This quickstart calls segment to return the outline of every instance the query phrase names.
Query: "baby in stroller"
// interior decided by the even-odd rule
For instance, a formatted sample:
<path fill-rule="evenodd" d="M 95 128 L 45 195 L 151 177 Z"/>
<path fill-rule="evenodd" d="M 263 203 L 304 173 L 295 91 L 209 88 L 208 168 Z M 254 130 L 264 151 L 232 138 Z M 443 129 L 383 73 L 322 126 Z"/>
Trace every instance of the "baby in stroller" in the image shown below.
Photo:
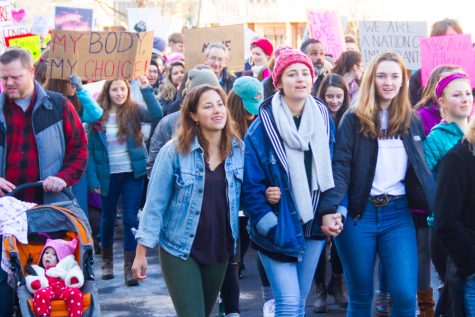
<path fill-rule="evenodd" d="M 46 243 L 40 255 L 39 265 L 34 265 L 28 264 L 25 270 L 29 274 L 25 279 L 27 289 L 34 295 L 33 300 L 34 312 L 36 316 L 50 316 L 51 312 L 51 300 L 56 300 L 61 299 L 65 301 L 69 317 L 80 317 L 83 313 L 83 295 L 80 289 L 84 283 L 84 275 L 74 257 L 74 253 L 78 244 L 77 238 L 70 241 L 59 239 L 47 239 Z"/>

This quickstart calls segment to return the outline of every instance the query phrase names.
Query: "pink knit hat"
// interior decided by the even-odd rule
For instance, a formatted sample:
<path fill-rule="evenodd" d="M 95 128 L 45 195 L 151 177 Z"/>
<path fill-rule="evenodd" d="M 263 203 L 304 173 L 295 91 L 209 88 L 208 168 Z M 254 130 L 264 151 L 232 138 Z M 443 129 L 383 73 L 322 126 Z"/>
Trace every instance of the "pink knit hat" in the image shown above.
<path fill-rule="evenodd" d="M 58 261 L 58 262 L 70 255 L 74 254 L 74 250 L 75 251 L 78 244 L 78 240 L 76 239 L 69 241 L 61 239 L 47 239 L 46 243 L 40 255 L 40 259 L 41 259 L 46 248 L 50 247 L 54 249 L 55 250 Z"/>
<path fill-rule="evenodd" d="M 274 49 L 273 46 L 270 41 L 265 38 L 261 38 L 256 40 L 255 40 L 251 43 L 251 47 L 254 45 L 262 49 L 265 54 L 271 57 Z"/>
<path fill-rule="evenodd" d="M 277 89 L 277 84 L 282 74 L 286 68 L 292 64 L 299 63 L 305 64 L 309 68 L 312 78 L 312 84 L 314 81 L 315 75 L 312 62 L 310 58 L 299 50 L 291 49 L 293 50 L 287 49 L 289 50 L 283 50 L 277 58 L 276 57 L 273 73 L 272 72 L 273 82 L 274 85 Z"/>

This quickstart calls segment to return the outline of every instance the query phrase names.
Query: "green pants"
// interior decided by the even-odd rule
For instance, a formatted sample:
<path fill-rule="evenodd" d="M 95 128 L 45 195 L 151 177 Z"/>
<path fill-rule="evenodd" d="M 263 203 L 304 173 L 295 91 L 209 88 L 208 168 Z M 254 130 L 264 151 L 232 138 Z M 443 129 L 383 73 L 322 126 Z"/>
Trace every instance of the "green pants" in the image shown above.
<path fill-rule="evenodd" d="M 208 265 L 202 265 L 198 263 L 190 257 L 185 261 L 177 257 L 172 255 L 160 248 L 160 262 L 163 275 L 178 317 L 205 317 L 209 316 L 215 303 L 225 275 L 227 263 L 219 263 Z"/>

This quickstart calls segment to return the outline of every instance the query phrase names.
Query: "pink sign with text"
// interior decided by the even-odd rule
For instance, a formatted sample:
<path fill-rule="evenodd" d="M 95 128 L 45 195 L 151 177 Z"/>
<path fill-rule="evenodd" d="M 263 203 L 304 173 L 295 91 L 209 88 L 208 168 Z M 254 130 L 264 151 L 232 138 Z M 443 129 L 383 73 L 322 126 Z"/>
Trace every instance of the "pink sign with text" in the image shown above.
<path fill-rule="evenodd" d="M 420 47 L 421 51 L 421 77 L 423 86 L 425 86 L 431 71 L 436 67 L 440 65 L 458 65 L 467 73 L 471 80 L 472 88 L 475 88 L 475 55 L 470 34 L 460 34 L 460 35 L 438 36 L 436 37 L 422 38 Z"/>
<path fill-rule="evenodd" d="M 321 41 L 325 49 L 325 54 L 331 54 L 336 60 L 344 50 L 344 41 L 340 17 L 335 11 L 319 11 L 309 10 L 307 13 L 307 18 L 309 30 L 309 34 L 311 38 Z"/>

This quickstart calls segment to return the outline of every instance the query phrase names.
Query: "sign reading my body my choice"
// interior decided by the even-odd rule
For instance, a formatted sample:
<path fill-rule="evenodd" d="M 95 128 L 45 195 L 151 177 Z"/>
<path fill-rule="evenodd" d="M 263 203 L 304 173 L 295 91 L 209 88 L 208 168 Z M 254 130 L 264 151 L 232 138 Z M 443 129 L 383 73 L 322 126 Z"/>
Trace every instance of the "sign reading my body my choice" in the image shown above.
<path fill-rule="evenodd" d="M 50 47 L 47 77 L 59 79 L 68 79 L 72 73 L 76 73 L 85 80 L 120 79 L 131 80 L 147 74 L 151 56 L 153 37 L 153 32 L 144 32 L 140 33 L 128 32 L 87 32 L 54 30 L 52 36 Z"/>

